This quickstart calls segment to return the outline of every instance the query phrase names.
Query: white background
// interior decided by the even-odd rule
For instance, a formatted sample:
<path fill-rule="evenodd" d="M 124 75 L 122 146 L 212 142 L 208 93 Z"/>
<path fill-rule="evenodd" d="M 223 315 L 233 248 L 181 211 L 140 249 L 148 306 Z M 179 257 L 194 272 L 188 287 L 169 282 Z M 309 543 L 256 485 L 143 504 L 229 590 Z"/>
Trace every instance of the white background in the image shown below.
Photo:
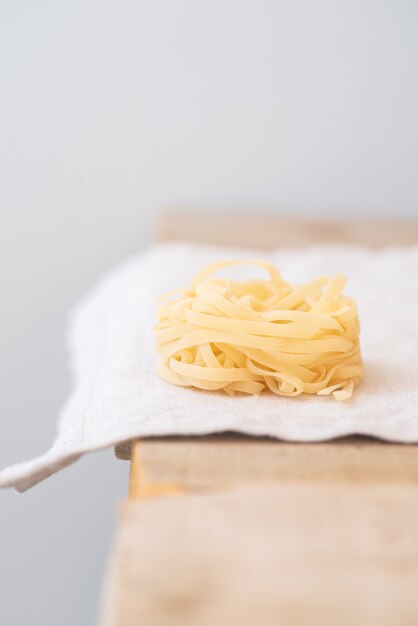
<path fill-rule="evenodd" d="M 28 1 L 0 0 L 0 327 L 1 331 L 0 462 L 2 466 L 46 450 L 53 436 L 57 413 L 69 386 L 63 337 L 68 308 L 107 267 L 148 243 L 158 212 L 175 206 L 197 210 L 254 210 L 315 217 L 418 217 L 418 4 L 413 0 L 287 0 L 192 0 Z M 0 492 L 0 624 L 6 626 L 90 626 L 94 623 L 99 591 L 116 518 L 116 503 L 126 495 L 128 466 L 107 452 L 90 456 L 21 497 L 11 492 Z"/>

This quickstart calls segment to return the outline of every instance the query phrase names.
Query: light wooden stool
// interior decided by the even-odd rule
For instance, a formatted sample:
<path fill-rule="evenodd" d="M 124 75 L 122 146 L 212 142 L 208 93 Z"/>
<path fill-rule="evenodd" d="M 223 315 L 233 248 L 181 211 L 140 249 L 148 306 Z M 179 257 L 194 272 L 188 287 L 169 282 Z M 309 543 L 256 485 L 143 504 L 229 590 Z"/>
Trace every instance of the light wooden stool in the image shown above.
<path fill-rule="evenodd" d="M 325 443 L 299 444 L 227 433 L 208 437 L 177 437 L 144 439 L 116 447 L 117 457 L 131 459 L 129 500 L 120 506 L 120 521 L 105 584 L 100 626 L 331 626 L 414 626 L 418 621 L 418 446 L 385 443 L 363 437 L 351 437 Z M 164 219 L 162 238 L 269 247 L 335 241 L 351 242 L 374 245 L 418 243 L 418 224 L 378 223 L 326 225 L 248 218 L 240 220 L 240 230 L 230 227 L 227 218 L 179 216 Z"/>

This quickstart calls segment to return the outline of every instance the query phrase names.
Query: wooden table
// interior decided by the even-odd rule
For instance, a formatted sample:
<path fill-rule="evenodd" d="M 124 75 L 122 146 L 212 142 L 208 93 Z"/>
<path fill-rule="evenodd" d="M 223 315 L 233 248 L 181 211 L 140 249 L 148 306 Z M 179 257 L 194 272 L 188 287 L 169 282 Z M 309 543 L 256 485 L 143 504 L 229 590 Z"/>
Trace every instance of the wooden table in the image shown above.
<path fill-rule="evenodd" d="M 101 626 L 358 626 L 415 626 L 418 622 L 418 446 L 385 443 L 362 437 L 350 437 L 327 443 L 299 444 L 227 434 L 209 437 L 145 439 L 117 447 L 117 456 L 131 459 L 130 496 L 120 507 L 119 527 L 107 575 L 100 620 Z M 267 247 L 331 241 L 353 242 L 374 245 L 418 243 L 418 225 L 393 223 L 317 224 L 257 218 L 242 218 L 238 230 L 236 218 L 176 216 L 166 218 L 162 226 L 162 237 Z"/>

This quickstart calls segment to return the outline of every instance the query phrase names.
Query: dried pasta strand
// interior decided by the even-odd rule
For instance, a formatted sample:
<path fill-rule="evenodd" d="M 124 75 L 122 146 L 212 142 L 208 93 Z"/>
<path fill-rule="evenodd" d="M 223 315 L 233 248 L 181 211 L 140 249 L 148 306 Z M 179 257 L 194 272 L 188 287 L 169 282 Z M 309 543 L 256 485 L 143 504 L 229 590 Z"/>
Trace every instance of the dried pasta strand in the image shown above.
<path fill-rule="evenodd" d="M 160 361 L 157 368 L 158 375 L 169 384 L 193 387 L 209 391 L 222 390 L 231 396 L 236 393 L 257 394 L 267 390 L 279 395 L 293 397 L 303 393 L 332 396 L 340 402 L 350 398 L 363 373 L 359 341 L 360 328 L 355 300 L 343 293 L 346 280 L 340 273 L 333 277 L 320 277 L 300 286 L 292 286 L 283 280 L 278 270 L 270 263 L 258 260 L 245 261 L 217 261 L 206 267 L 195 277 L 189 289 L 172 291 L 160 300 L 155 334 Z M 215 272 L 242 263 L 264 268 L 268 275 L 268 280 L 235 281 L 211 277 Z"/>

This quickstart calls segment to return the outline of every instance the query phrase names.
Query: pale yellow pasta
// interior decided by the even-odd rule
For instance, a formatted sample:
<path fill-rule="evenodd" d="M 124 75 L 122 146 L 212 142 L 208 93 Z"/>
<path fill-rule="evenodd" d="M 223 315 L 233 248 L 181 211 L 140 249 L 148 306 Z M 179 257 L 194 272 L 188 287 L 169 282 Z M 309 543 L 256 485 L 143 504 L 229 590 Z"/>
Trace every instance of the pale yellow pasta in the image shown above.
<path fill-rule="evenodd" d="M 293 286 L 285 282 L 276 268 L 269 263 L 261 261 L 221 261 L 208 266 L 197 275 L 189 288 L 168 294 L 158 310 L 158 320 L 155 330 L 159 358 L 158 371 L 160 377 L 171 384 L 208 390 L 223 390 L 230 395 L 237 393 L 258 394 L 266 389 L 283 396 L 296 396 L 302 394 L 332 395 L 339 401 L 349 399 L 363 372 L 359 343 L 359 325 L 356 303 L 352 298 L 343 294 L 346 279 L 339 273 L 332 278 L 322 277 L 300 286 Z M 268 280 L 250 280 L 241 282 L 211 277 L 215 272 L 236 264 L 249 264 L 264 268 L 268 274 Z"/>

